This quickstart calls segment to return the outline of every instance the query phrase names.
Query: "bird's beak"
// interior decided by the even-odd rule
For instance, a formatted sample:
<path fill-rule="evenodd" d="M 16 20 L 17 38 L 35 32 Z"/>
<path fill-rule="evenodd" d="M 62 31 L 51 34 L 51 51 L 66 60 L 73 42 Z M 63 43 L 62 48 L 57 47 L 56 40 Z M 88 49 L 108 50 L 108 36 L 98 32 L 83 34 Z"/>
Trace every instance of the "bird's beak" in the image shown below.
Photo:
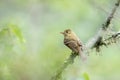
<path fill-rule="evenodd" d="M 64 34 L 64 32 L 60 32 L 60 34 Z"/>

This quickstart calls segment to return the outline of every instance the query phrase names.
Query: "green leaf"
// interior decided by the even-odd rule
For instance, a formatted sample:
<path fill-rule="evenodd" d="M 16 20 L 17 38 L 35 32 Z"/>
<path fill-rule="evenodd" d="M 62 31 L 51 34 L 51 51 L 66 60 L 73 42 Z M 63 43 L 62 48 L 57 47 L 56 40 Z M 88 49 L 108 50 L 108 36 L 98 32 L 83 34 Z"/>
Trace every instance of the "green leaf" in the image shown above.
<path fill-rule="evenodd" d="M 90 80 L 89 75 L 87 73 L 83 73 L 84 80 Z"/>
<path fill-rule="evenodd" d="M 23 36 L 21 31 L 17 25 L 13 24 L 10 24 L 8 25 L 13 34 L 17 37 L 20 42 L 25 43 L 25 40 Z"/>

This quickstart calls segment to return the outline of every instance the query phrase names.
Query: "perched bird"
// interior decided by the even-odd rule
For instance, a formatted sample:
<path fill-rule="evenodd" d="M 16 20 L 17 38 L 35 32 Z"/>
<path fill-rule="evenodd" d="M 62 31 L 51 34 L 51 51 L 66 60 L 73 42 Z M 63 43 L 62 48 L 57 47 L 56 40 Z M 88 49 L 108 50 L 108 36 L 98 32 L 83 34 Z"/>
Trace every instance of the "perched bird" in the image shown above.
<path fill-rule="evenodd" d="M 72 52 L 77 54 L 80 55 L 81 59 L 84 60 L 85 60 L 85 56 L 83 56 L 83 47 L 82 43 L 74 32 L 70 29 L 65 29 L 67 30 L 63 30 L 65 31 L 60 33 L 64 35 L 64 44 L 69 48 L 73 51 Z"/>

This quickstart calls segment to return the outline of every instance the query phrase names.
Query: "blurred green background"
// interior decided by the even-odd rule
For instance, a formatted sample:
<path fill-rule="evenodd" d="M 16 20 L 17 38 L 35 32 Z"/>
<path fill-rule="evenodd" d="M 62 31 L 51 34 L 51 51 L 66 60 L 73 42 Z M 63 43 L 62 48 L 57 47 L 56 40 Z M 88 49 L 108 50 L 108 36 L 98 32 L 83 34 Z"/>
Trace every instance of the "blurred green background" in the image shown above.
<path fill-rule="evenodd" d="M 0 0 L 0 80 L 50 80 L 50 79 L 60 67 L 69 56 L 71 52 L 67 47 L 63 45 L 63 37 L 64 36 L 59 33 L 64 30 L 69 28 L 73 30 L 80 38 L 85 44 L 92 36 L 94 36 L 101 26 L 105 21 L 107 17 L 110 13 L 112 8 L 113 8 L 114 4 L 117 0 Z M 120 80 L 120 64 L 119 60 L 120 52 L 120 45 L 118 42 L 117 46 L 115 43 L 107 48 L 106 47 L 102 47 L 102 51 L 99 53 L 102 53 L 102 56 L 96 55 L 96 51 L 94 50 L 91 51 L 86 63 L 81 62 L 78 56 L 76 59 L 73 65 L 69 65 L 67 69 L 63 72 L 61 80 Z M 115 28 L 112 28 L 117 31 L 120 30 L 120 6 L 110 26 Z"/>

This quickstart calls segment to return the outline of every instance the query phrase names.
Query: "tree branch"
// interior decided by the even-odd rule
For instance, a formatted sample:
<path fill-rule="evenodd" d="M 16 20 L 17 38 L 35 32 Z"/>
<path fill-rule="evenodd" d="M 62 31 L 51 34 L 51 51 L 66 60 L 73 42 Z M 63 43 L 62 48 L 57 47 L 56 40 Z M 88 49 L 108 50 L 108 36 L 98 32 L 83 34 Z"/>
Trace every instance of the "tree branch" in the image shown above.
<path fill-rule="evenodd" d="M 102 42 L 104 34 L 109 27 L 110 24 L 113 18 L 116 11 L 119 6 L 120 2 L 120 0 L 116 0 L 118 1 L 116 2 L 114 7 L 111 12 L 111 13 L 108 17 L 107 19 L 98 32 L 97 35 L 96 35 L 85 44 L 87 45 L 85 45 L 87 49 L 91 49 L 95 48 L 98 53 L 100 51 L 100 47 L 103 45 L 107 46 L 106 45 L 103 41 Z"/>
<path fill-rule="evenodd" d="M 120 31 L 119 31 L 113 34 L 109 37 L 108 38 L 103 40 L 103 42 L 107 45 L 109 45 L 113 43 L 118 43 L 116 42 L 120 40 Z"/>
<path fill-rule="evenodd" d="M 117 33 L 113 35 L 107 39 L 103 40 L 103 36 L 107 29 L 108 29 L 112 19 L 113 19 L 114 15 L 116 11 L 119 6 L 120 2 L 120 0 L 116 0 L 118 1 L 116 2 L 114 7 L 111 12 L 111 13 L 108 17 L 107 19 L 98 32 L 97 35 L 96 35 L 85 44 L 86 49 L 89 50 L 87 49 L 91 49 L 95 48 L 98 53 L 100 51 L 100 47 L 103 45 L 107 46 L 105 45 L 108 45 L 104 42 L 114 38 L 115 40 L 118 36 L 120 39 L 120 32 Z M 68 65 L 73 63 L 75 58 L 76 58 L 77 54 L 73 53 L 72 53 L 67 60 L 66 60 L 58 71 L 56 71 L 55 75 L 50 79 L 52 80 L 56 80 L 60 79 L 62 72 L 66 69 Z"/>
<path fill-rule="evenodd" d="M 57 71 L 56 72 L 55 76 L 52 77 L 51 80 L 56 80 L 60 79 L 62 73 L 67 67 L 69 65 L 74 63 L 74 59 L 76 58 L 77 54 L 73 53 L 72 52 L 68 59 L 64 62 L 60 69 Z"/>

